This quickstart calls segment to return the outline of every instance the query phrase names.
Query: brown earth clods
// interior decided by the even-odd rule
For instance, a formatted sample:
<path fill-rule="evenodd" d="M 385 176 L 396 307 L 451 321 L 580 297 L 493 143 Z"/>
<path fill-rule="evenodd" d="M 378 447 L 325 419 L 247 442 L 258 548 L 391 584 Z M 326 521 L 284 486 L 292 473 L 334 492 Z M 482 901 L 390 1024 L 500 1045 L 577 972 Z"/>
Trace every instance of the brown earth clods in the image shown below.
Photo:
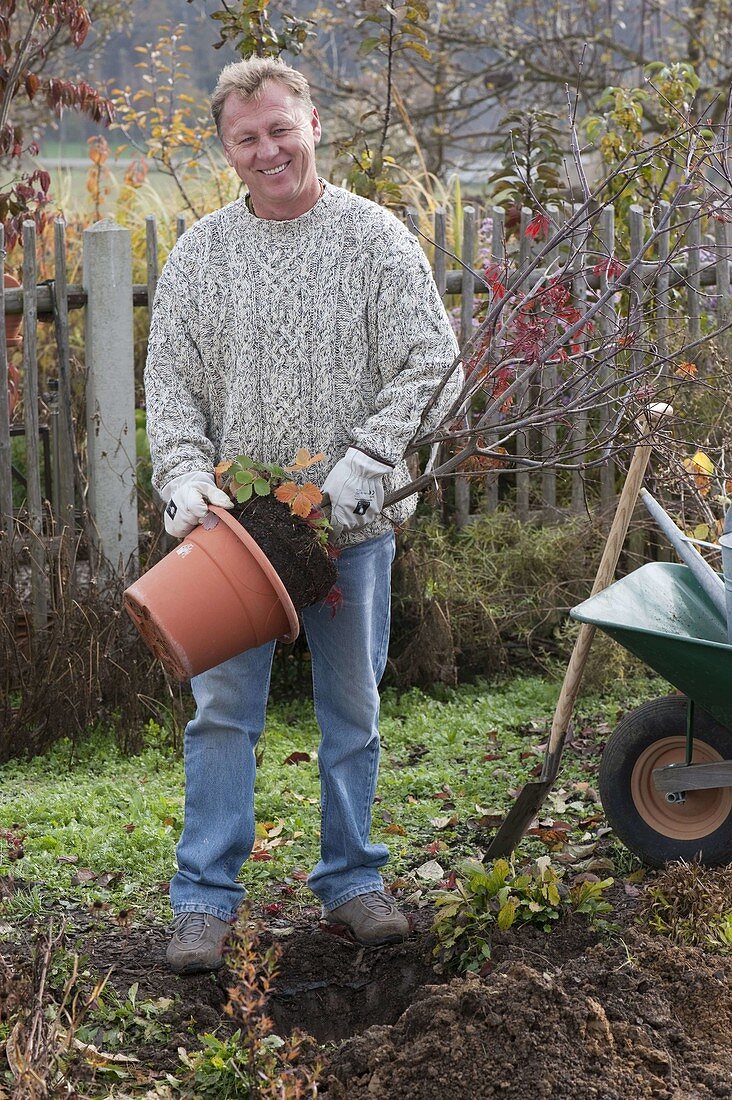
<path fill-rule="evenodd" d="M 554 969 L 514 961 L 499 964 L 486 978 L 461 978 L 445 986 L 423 988 L 394 1026 L 375 1026 L 343 1043 L 334 1053 L 323 1083 L 327 1100 L 438 1100 L 444 1097 L 518 1100 L 551 1097 L 555 1100 L 700 1100 L 732 1096 L 732 962 L 630 932 L 625 942 L 596 946 Z"/>
<path fill-rule="evenodd" d="M 483 977 L 450 978 L 434 972 L 429 907 L 410 914 L 414 931 L 406 943 L 368 950 L 318 925 L 318 909 L 309 907 L 274 920 L 255 912 L 265 924 L 261 947 L 276 939 L 283 950 L 269 1008 L 277 1033 L 306 1030 L 320 1042 L 320 1092 L 326 1100 L 482 1100 L 647 1100 L 705 1100 L 732 1096 L 732 960 L 637 932 L 629 909 L 613 914 L 627 924 L 620 938 L 606 939 L 582 918 L 562 920 L 548 936 L 531 927 L 495 935 L 491 970 Z M 168 933 L 161 925 L 131 927 L 125 931 L 90 921 L 67 946 L 83 953 L 90 975 L 110 973 L 109 981 L 123 999 L 132 983 L 139 983 L 138 999 L 175 998 L 163 1020 L 170 1028 L 168 1043 L 127 1048 L 147 1070 L 162 1076 L 179 1068 L 178 1048 L 198 1049 L 202 1032 L 230 1033 L 233 1025 L 223 1011 L 235 975 L 226 968 L 218 973 L 180 977 L 168 973 L 163 957 Z M 10 961 L 28 959 L 28 945 L 2 945 Z"/>

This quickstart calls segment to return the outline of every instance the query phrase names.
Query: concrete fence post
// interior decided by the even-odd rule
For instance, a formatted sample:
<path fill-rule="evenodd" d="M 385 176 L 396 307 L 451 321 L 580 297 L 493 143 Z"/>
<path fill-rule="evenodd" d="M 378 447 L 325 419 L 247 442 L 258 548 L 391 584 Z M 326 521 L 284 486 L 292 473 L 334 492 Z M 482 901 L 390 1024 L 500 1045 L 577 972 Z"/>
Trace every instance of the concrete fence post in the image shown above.
<path fill-rule="evenodd" d="M 136 496 L 136 447 L 135 424 L 131 233 L 110 220 L 102 220 L 83 232 L 83 284 L 87 297 L 85 324 L 87 396 L 88 475 L 89 479 L 88 505 L 98 555 L 118 577 L 131 580 L 138 570 L 138 522 Z"/>

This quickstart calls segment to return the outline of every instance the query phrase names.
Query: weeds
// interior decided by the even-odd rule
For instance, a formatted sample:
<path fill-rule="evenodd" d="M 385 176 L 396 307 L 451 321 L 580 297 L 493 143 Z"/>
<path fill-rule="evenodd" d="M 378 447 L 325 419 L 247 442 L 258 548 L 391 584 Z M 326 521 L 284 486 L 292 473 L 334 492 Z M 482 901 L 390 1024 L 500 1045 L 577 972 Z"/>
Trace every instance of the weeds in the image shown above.
<path fill-rule="evenodd" d="M 47 928 L 36 940 L 32 959 L 19 965 L 0 957 L 0 1003 L 3 1007 L 0 1017 L 10 1028 L 5 1045 L 5 1054 L 9 1068 L 10 1100 L 45 1100 L 49 1096 L 74 1094 L 71 1085 L 81 1046 L 75 1035 L 106 985 L 107 978 L 100 979 L 90 989 L 80 976 L 78 955 L 66 958 L 62 967 L 66 976 L 59 994 L 52 987 L 52 975 L 56 959 L 65 939 L 64 924 L 57 929 L 51 920 Z"/>
<path fill-rule="evenodd" d="M 668 864 L 645 889 L 640 897 L 637 916 L 639 922 L 655 933 L 666 936 L 678 944 L 698 946 L 725 954 L 732 952 L 732 867 L 708 869 L 696 862 L 682 861 Z"/>
<path fill-rule="evenodd" d="M 181 1052 L 181 1058 L 188 1071 L 181 1083 L 183 1097 L 224 1098 L 235 1100 L 301 1100 L 318 1095 L 316 1080 L 321 1067 L 318 1063 L 309 1064 L 312 1040 L 298 1031 L 283 1039 L 273 1033 L 273 1022 L 266 1012 L 268 1000 L 277 971 L 280 948 L 275 944 L 261 952 L 263 925 L 249 921 L 249 913 L 245 910 L 241 914 L 227 950 L 227 963 L 235 976 L 235 982 L 228 990 L 228 1000 L 223 1010 L 239 1027 L 227 1040 L 208 1034 L 204 1036 L 204 1047 L 195 1053 Z"/>
<path fill-rule="evenodd" d="M 44 751 L 61 737 L 78 738 L 105 714 L 114 714 L 121 739 L 129 738 L 130 731 L 141 726 L 151 711 L 147 700 L 166 700 L 171 724 L 176 725 L 180 711 L 180 688 L 168 684 L 160 667 L 120 610 L 121 595 L 87 558 L 82 560 L 80 546 L 63 535 L 49 592 L 49 617 L 44 629 L 33 628 L 23 593 L 29 582 L 30 567 L 17 562 L 14 575 L 0 578 L 2 605 L 0 613 L 0 763 L 19 756 L 31 756 Z"/>
<path fill-rule="evenodd" d="M 514 926 L 533 924 L 548 933 L 563 914 L 570 912 L 583 914 L 593 918 L 611 910 L 611 905 L 603 899 L 603 893 L 614 881 L 610 878 L 596 882 L 586 882 L 568 888 L 563 881 L 563 871 L 553 867 L 549 856 L 540 856 L 528 869 L 517 871 L 508 861 L 501 859 L 488 866 L 473 860 L 466 860 L 459 865 L 454 890 L 440 891 L 436 898 L 437 915 L 433 929 L 438 937 L 435 952 L 440 969 L 462 972 L 479 971 L 491 956 L 491 935 L 496 930 L 504 931 Z"/>

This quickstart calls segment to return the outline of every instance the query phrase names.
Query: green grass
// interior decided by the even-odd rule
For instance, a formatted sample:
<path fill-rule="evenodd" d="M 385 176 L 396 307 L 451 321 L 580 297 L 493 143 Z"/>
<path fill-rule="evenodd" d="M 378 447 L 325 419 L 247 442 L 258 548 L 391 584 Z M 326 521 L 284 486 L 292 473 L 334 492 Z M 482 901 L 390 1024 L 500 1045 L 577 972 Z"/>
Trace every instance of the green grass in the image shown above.
<path fill-rule="evenodd" d="M 175 869 L 175 845 L 183 822 L 183 771 L 181 757 L 166 746 L 166 736 L 151 723 L 147 735 L 149 746 L 138 756 L 126 757 L 119 751 L 110 732 L 97 732 L 74 752 L 62 742 L 43 758 L 7 764 L 0 775 L 0 828 L 23 835 L 24 858 L 10 865 L 7 845 L 0 840 L 0 874 L 14 873 L 34 889 L 20 892 L 0 906 L 0 918 L 22 919 L 47 904 L 76 905 L 102 901 L 117 909 L 133 907 L 138 915 L 162 916 L 167 910 L 166 884 Z M 483 684 L 442 691 L 438 699 L 415 690 L 403 694 L 385 693 L 382 709 L 382 764 L 372 837 L 387 844 L 392 854 L 386 877 L 403 877 L 434 857 L 447 869 L 458 857 L 475 853 L 481 816 L 510 806 L 509 791 L 525 782 L 537 762 L 558 691 L 558 683 L 525 677 L 503 685 Z M 262 764 L 258 772 L 256 809 L 259 844 L 267 842 L 270 860 L 247 862 L 241 877 L 254 900 L 265 900 L 272 881 L 298 884 L 318 859 L 319 791 L 316 754 L 318 733 L 311 702 L 300 701 L 270 706 Z M 603 698 L 585 698 L 578 711 L 578 720 L 616 722 L 619 712 L 665 690 L 659 681 L 645 680 L 619 685 Z M 579 822 L 593 807 L 572 794 L 572 782 L 585 778 L 581 760 L 569 754 L 560 777 L 562 818 Z M 79 871 L 116 875 L 120 879 L 71 883 Z M 309 752 L 312 759 L 293 765 L 283 763 L 292 752 Z M 300 900 L 313 900 L 303 887 Z M 439 852 L 427 849 L 437 841 Z"/>

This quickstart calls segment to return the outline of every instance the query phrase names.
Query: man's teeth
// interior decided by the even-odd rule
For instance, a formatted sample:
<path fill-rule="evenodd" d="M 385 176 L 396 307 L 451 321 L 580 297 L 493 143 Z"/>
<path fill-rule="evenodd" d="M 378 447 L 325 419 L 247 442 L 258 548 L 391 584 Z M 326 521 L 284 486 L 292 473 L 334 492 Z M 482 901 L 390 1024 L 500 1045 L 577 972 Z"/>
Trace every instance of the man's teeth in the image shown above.
<path fill-rule="evenodd" d="M 263 170 L 263 174 L 272 175 L 279 174 L 284 171 L 288 164 L 283 164 L 273 169 Z"/>

